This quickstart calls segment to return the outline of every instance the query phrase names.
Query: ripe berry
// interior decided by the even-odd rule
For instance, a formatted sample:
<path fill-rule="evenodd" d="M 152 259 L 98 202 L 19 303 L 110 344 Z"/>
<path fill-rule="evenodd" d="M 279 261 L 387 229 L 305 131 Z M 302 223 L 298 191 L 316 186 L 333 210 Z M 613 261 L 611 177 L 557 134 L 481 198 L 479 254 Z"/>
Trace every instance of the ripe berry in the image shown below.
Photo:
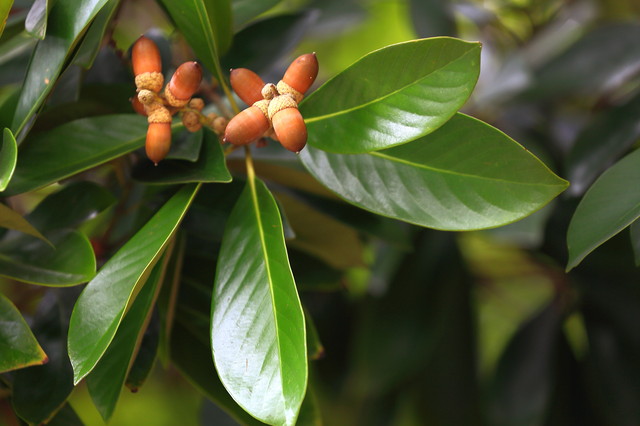
<path fill-rule="evenodd" d="M 293 61 L 286 71 L 282 79 L 286 83 L 294 89 L 302 94 L 303 94 L 308 90 L 315 80 L 318 73 L 319 65 L 315 53 L 301 55 Z"/>
<path fill-rule="evenodd" d="M 166 157 L 170 149 L 171 143 L 171 123 L 155 122 L 157 123 L 149 123 L 146 139 L 145 148 L 148 158 L 156 165 Z"/>
<path fill-rule="evenodd" d="M 175 99 L 188 102 L 191 97 L 199 88 L 202 77 L 202 67 L 196 62 L 186 62 L 180 65 L 172 77 L 165 92 L 169 91 L 170 93 Z"/>
<path fill-rule="evenodd" d="M 271 127 L 268 119 L 264 112 L 258 106 L 254 105 L 242 111 L 230 120 L 225 130 L 223 142 L 228 142 L 235 145 L 245 145 L 259 138 Z"/>
<path fill-rule="evenodd" d="M 245 68 L 238 68 L 236 69 L 232 69 L 230 75 L 230 82 L 233 89 L 240 99 L 248 105 L 252 105 L 263 98 L 261 91 L 265 84 L 261 78 L 254 72 Z"/>

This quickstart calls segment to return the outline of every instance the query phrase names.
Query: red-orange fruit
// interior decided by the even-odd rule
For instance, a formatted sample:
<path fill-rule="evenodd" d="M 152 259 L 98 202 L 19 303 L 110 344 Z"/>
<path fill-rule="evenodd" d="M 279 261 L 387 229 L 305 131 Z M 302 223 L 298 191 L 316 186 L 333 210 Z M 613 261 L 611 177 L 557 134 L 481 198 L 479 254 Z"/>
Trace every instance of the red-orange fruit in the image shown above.
<path fill-rule="evenodd" d="M 230 82 L 233 89 L 240 99 L 248 105 L 252 105 L 263 98 L 261 91 L 265 84 L 263 80 L 254 72 L 245 68 L 238 68 L 236 69 L 232 69 L 230 73 Z"/>
<path fill-rule="evenodd" d="M 286 71 L 282 79 L 286 83 L 300 93 L 304 94 L 314 82 L 316 77 L 317 77 L 319 65 L 315 53 L 301 55 L 293 61 Z"/>
<path fill-rule="evenodd" d="M 156 45 L 151 39 L 141 36 L 134 44 L 132 50 L 132 63 L 135 76 L 148 72 L 161 72 L 161 59 L 158 47 Z"/>
<path fill-rule="evenodd" d="M 224 141 L 236 145 L 245 145 L 259 138 L 269 129 L 270 125 L 269 121 L 262 111 L 257 106 L 251 106 L 238 114 L 229 121 L 224 134 Z"/>
<path fill-rule="evenodd" d="M 130 100 L 132 105 L 133 110 L 137 113 L 144 116 L 147 116 L 146 109 L 145 111 L 145 106 L 142 104 L 137 96 L 133 96 Z"/>
<path fill-rule="evenodd" d="M 187 100 L 198 90 L 202 77 L 202 67 L 196 62 L 186 62 L 180 65 L 170 80 L 168 87 L 174 97 L 180 100 Z"/>
<path fill-rule="evenodd" d="M 149 123 L 146 139 L 145 148 L 148 158 L 156 165 L 166 157 L 170 149 L 171 143 L 171 123 Z"/>
<path fill-rule="evenodd" d="M 301 151 L 306 144 L 307 138 L 307 130 L 302 116 L 297 108 L 286 108 L 279 111 L 273 115 L 272 120 L 273 127 L 277 138 L 284 147 L 290 151 L 297 153 Z"/>

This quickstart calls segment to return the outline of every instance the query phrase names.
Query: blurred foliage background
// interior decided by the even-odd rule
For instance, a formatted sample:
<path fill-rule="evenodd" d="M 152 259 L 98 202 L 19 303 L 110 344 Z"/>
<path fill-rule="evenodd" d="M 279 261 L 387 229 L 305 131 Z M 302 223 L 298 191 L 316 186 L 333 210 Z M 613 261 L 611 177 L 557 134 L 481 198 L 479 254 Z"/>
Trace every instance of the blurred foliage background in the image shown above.
<path fill-rule="evenodd" d="M 525 220 L 494 230 L 465 233 L 444 233 L 406 225 L 395 245 L 361 234 L 342 250 L 362 252 L 362 257 L 331 267 L 324 263 L 313 270 L 305 259 L 297 271 L 295 261 L 305 256 L 292 248 L 292 265 L 324 350 L 311 366 L 316 395 L 325 425 L 640 425 L 640 291 L 632 238 L 625 231 L 604 244 L 567 274 L 567 227 L 579 201 L 598 176 L 636 146 L 640 132 L 640 3 L 635 0 L 468 0 L 283 0 L 263 15 L 269 31 L 255 24 L 241 30 L 223 64 L 251 67 L 271 81 L 297 53 L 316 51 L 322 64 L 317 86 L 371 50 L 414 38 L 447 35 L 483 42 L 481 78 L 465 111 L 498 127 L 537 155 L 559 175 L 571 181 L 571 187 L 553 203 Z M 155 375 L 138 393 L 123 395 L 110 425 L 236 424 L 172 370 Z M 20 84 L 30 51 L 4 47 L 0 54 L 0 100 Z M 142 20 L 164 32 L 163 13 L 152 0 L 122 1 L 129 19 Z M 0 282 L 0 288 L 25 313 L 33 313 L 44 289 Z M 82 385 L 74 390 L 70 402 L 85 424 L 103 424 Z M 127 24 L 112 35 L 116 46 L 105 46 L 96 61 L 107 64 L 118 56 L 118 44 L 127 45 L 140 34 L 126 33 Z M 126 106 L 128 95 L 125 89 L 121 96 L 102 97 L 104 104 L 89 101 L 84 105 L 97 113 Z M 111 68 L 94 66 L 86 79 L 122 81 L 129 76 L 110 72 Z M 9 22 L 2 38 L 15 35 Z M 69 120 L 81 113 L 69 109 Z M 15 1 L 28 9 L 31 2 Z M 46 126 L 46 114 L 37 125 Z M 259 39 L 251 34 L 270 34 Z"/>

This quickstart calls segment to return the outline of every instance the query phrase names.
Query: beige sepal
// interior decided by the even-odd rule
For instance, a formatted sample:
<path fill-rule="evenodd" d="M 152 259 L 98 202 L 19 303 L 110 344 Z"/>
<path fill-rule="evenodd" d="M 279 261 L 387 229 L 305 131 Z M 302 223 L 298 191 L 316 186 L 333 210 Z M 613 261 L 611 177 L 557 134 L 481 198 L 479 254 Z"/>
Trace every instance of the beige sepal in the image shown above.
<path fill-rule="evenodd" d="M 276 87 L 277 86 L 272 83 L 268 83 L 261 89 L 261 94 L 265 100 L 270 100 L 279 95 L 278 91 Z"/>
<path fill-rule="evenodd" d="M 270 101 L 268 109 L 268 116 L 269 120 L 272 120 L 274 115 L 278 112 L 284 109 L 289 108 L 298 108 L 297 102 L 292 95 L 288 94 L 278 96 Z"/>
<path fill-rule="evenodd" d="M 213 121 L 212 125 L 215 133 L 219 135 L 225 134 L 224 133 L 229 122 L 230 121 L 226 118 L 221 116 L 217 116 Z"/>
<path fill-rule="evenodd" d="M 135 76 L 135 83 L 138 91 L 145 90 L 150 90 L 154 92 L 158 92 L 161 90 L 164 83 L 164 78 L 161 72 L 146 72 L 139 75 Z"/>
<path fill-rule="evenodd" d="M 276 89 L 280 95 L 290 94 L 294 98 L 297 103 L 301 102 L 304 97 L 304 94 L 298 91 L 282 80 L 277 83 Z"/>
<path fill-rule="evenodd" d="M 269 118 L 268 112 L 269 110 L 271 101 L 266 99 L 264 99 L 254 103 L 253 105 L 261 110 L 265 116 L 265 117 Z"/>
<path fill-rule="evenodd" d="M 145 107 L 148 115 L 148 123 L 171 123 L 172 119 L 171 114 L 167 108 L 163 104 L 154 103 Z"/>
<path fill-rule="evenodd" d="M 193 111 L 185 111 L 182 115 L 182 122 L 187 130 L 190 132 L 196 132 L 202 128 L 202 124 L 199 118 L 199 114 Z"/>
<path fill-rule="evenodd" d="M 150 105 L 156 103 L 158 103 L 162 104 L 162 100 L 157 93 L 147 89 L 143 89 L 138 92 L 138 100 L 144 105 Z"/>
<path fill-rule="evenodd" d="M 190 99 L 183 100 L 179 99 L 176 98 L 171 91 L 169 87 L 170 85 L 165 86 L 164 95 L 167 103 L 172 106 L 180 108 L 185 106 L 189 103 Z"/>

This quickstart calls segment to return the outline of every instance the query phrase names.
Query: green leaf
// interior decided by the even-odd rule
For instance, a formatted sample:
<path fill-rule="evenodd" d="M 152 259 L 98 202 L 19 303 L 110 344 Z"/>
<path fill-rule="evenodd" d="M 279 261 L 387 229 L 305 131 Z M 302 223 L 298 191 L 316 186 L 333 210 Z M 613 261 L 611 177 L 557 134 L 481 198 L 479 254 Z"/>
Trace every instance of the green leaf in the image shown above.
<path fill-rule="evenodd" d="M 567 176 L 571 182 L 570 193 L 576 195 L 582 195 L 597 177 L 601 173 L 632 146 L 640 137 L 640 126 L 638 126 L 638 118 L 640 114 L 640 93 L 622 105 L 608 109 L 603 113 L 592 118 L 580 133 L 566 159 Z"/>
<path fill-rule="evenodd" d="M 49 235 L 49 240 L 54 244 L 55 248 L 45 242 L 26 236 L 3 240 L 0 246 L 0 275 L 29 283 L 50 286 L 68 286 L 75 285 L 89 281 L 95 275 L 96 263 L 91 244 L 85 235 L 76 231 L 59 231 Z"/>
<path fill-rule="evenodd" d="M 516 221 L 541 208 L 566 188 L 567 182 L 556 176 L 534 156 L 500 131 L 480 121 L 459 113 L 434 133 L 413 142 L 383 151 L 356 155 L 331 154 L 309 147 L 302 151 L 300 157 L 303 163 L 316 179 L 350 203 L 375 213 L 427 227 L 445 230 L 468 230 L 495 227 Z"/>
<path fill-rule="evenodd" d="M 47 37 L 37 43 L 26 75 L 20 99 L 13 120 L 12 129 L 15 135 L 19 135 L 28 121 L 42 104 L 62 71 L 67 56 L 72 51 L 85 29 L 107 0 L 68 0 L 66 1 L 57 1 L 50 11 L 48 20 Z"/>
<path fill-rule="evenodd" d="M 2 2 L 0 5 L 0 34 L 1 36 L 3 32 L 5 27 L 8 16 L 11 10 L 13 4 L 13 0 L 7 0 L 9 1 Z"/>
<path fill-rule="evenodd" d="M 279 3 L 281 0 L 232 0 L 232 7 L 234 28 L 238 28 L 246 24 L 257 17 L 261 14 L 267 11 Z"/>
<path fill-rule="evenodd" d="M 48 0 L 35 0 L 25 20 L 25 29 L 30 36 L 40 39 L 44 39 L 47 30 Z"/>
<path fill-rule="evenodd" d="M 147 123 L 145 118 L 135 114 L 112 115 L 79 119 L 48 131 L 32 135 L 21 148 L 19 158 L 13 178 L 4 194 L 8 196 L 34 190 L 109 161 L 143 146 L 146 137 Z"/>
<path fill-rule="evenodd" d="M 636 266 L 640 266 L 640 222 L 636 220 L 636 221 L 631 224 L 630 229 L 630 236 L 634 254 Z"/>
<path fill-rule="evenodd" d="M 87 377 L 87 386 L 92 399 L 105 422 L 109 420 L 114 410 L 141 340 L 149 321 L 153 306 L 166 265 L 166 261 L 161 261 L 156 264 L 121 323 L 110 345 L 91 373 Z"/>
<path fill-rule="evenodd" d="M 190 132 L 183 128 L 179 131 L 172 134 L 172 143 L 170 151 L 167 155 L 166 159 L 179 160 L 184 160 L 193 162 L 197 161 L 200 155 L 204 134 L 204 130 L 200 130 L 196 132 Z"/>
<path fill-rule="evenodd" d="M 143 336 L 135 358 L 126 378 L 125 385 L 130 391 L 134 393 L 139 391 L 151 373 L 158 355 L 160 332 L 160 326 L 157 311 L 153 311 L 149 324 Z"/>
<path fill-rule="evenodd" d="M 309 144 L 316 148 L 337 153 L 360 153 L 382 149 L 408 142 L 432 132 L 449 120 L 468 99 L 478 78 L 480 66 L 480 44 L 444 37 L 395 44 L 370 53 L 330 80 L 304 100 L 299 109 L 307 123 Z"/>
<path fill-rule="evenodd" d="M 73 60 L 73 64 L 78 65 L 86 69 L 90 69 L 102 45 L 102 41 L 116 10 L 120 3 L 120 0 L 108 0 L 104 7 L 99 12 L 89 28 L 78 49 Z"/>
<path fill-rule="evenodd" d="M 193 199 L 199 186 L 190 185 L 182 188 L 106 263 L 91 282 L 85 287 L 76 304 L 70 321 L 68 346 L 69 354 L 74 370 L 74 380 L 76 384 L 94 368 L 110 344 L 119 326 L 136 287 L 145 280 L 177 228 Z"/>
<path fill-rule="evenodd" d="M 417 34 L 421 37 L 446 36 L 456 36 L 456 23 L 453 12 L 454 6 L 445 0 L 410 0 L 412 22 Z"/>
<path fill-rule="evenodd" d="M 134 170 L 133 177 L 142 182 L 156 184 L 167 184 L 201 182 L 230 182 L 232 178 L 225 164 L 225 158 L 220 144 L 216 135 L 213 132 L 206 130 L 199 158 L 196 162 L 192 162 L 184 160 L 179 160 L 165 159 L 156 166 L 150 161 L 146 159 L 142 160 Z"/>
<path fill-rule="evenodd" d="M 0 323 L 3 325 L 0 328 L 0 372 L 4 372 L 24 368 L 30 366 L 43 364 L 47 362 L 48 358 L 36 339 L 31 330 L 18 310 L 1 292 L 0 295 Z"/>
<path fill-rule="evenodd" d="M 84 424 L 80 418 L 77 414 L 73 409 L 69 403 L 65 403 L 59 411 L 55 415 L 51 420 L 47 422 L 47 426 L 84 426 Z"/>
<path fill-rule="evenodd" d="M 636 150 L 611 167 L 599 177 L 586 193 L 576 209 L 568 228 L 567 241 L 569 256 L 567 267 L 567 272 L 575 267 L 592 251 L 628 226 L 640 216 L 640 186 L 629 184 L 640 179 L 640 150 Z"/>
<path fill-rule="evenodd" d="M 3 132 L 3 142 L 0 151 L 0 192 L 4 191 L 8 185 L 13 175 L 16 166 L 17 158 L 17 146 L 16 141 L 10 129 L 5 128 Z"/>
<path fill-rule="evenodd" d="M 193 50 L 197 57 L 214 76 L 220 80 L 224 81 L 218 58 L 229 47 L 231 40 L 231 7 L 228 0 L 185 0 L 176 2 L 172 0 L 160 0 L 177 26 Z"/>
<path fill-rule="evenodd" d="M 37 238 L 49 244 L 51 244 L 47 238 L 26 219 L 10 208 L 5 205 L 0 203 L 0 227 L 19 231 L 20 232 Z"/>
<path fill-rule="evenodd" d="M 211 338 L 214 362 L 222 383 L 236 402 L 254 417 L 269 424 L 294 425 L 305 394 L 308 374 L 304 317 L 288 260 L 281 221 L 275 200 L 262 182 L 250 177 L 227 222 L 218 258 L 212 303 Z"/>

